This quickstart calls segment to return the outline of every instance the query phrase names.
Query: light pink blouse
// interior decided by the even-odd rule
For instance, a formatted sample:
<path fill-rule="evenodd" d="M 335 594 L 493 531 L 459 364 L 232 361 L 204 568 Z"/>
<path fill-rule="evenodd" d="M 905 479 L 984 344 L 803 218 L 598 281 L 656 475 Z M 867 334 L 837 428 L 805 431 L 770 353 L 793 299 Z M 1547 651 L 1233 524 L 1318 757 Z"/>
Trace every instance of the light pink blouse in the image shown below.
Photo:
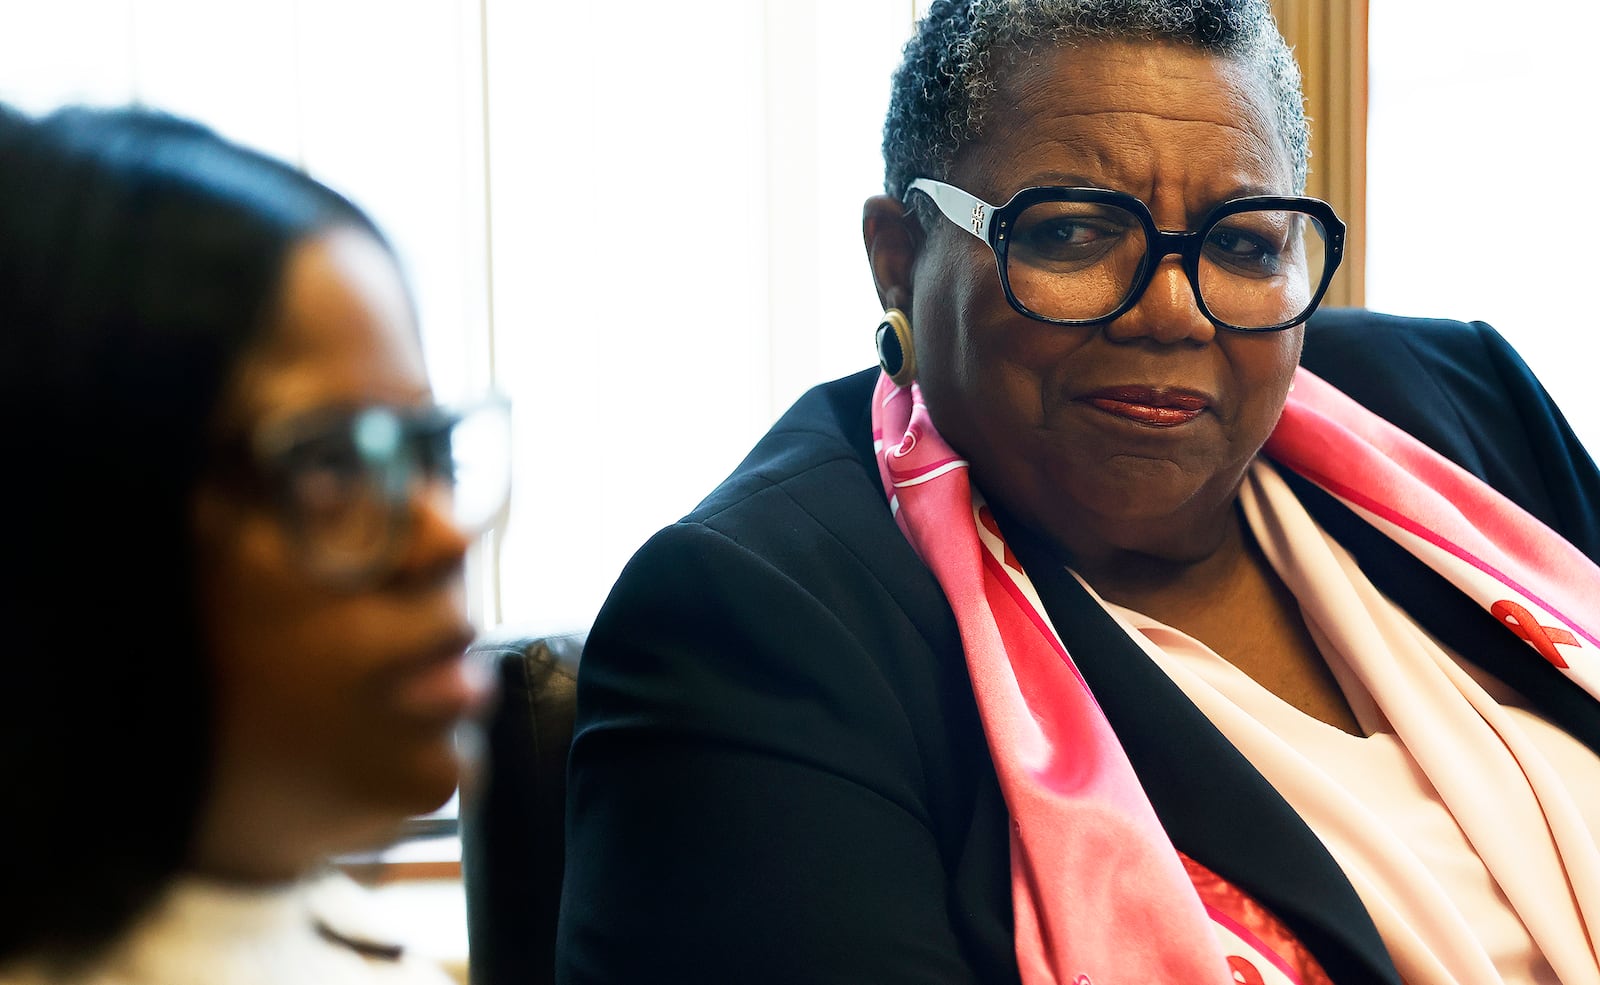
<path fill-rule="evenodd" d="M 1600 985 L 1600 848 L 1600 756 L 1529 710 L 1523 698 L 1446 649 L 1373 587 L 1344 549 L 1321 531 L 1273 469 L 1258 462 L 1240 495 L 1247 521 L 1273 567 L 1295 595 L 1309 629 L 1367 736 L 1354 736 L 1292 708 L 1194 638 L 1131 610 L 1100 601 L 1173 681 L 1298 811 L 1344 869 L 1372 916 L 1402 975 L 1410 985 L 1522 983 Z"/>

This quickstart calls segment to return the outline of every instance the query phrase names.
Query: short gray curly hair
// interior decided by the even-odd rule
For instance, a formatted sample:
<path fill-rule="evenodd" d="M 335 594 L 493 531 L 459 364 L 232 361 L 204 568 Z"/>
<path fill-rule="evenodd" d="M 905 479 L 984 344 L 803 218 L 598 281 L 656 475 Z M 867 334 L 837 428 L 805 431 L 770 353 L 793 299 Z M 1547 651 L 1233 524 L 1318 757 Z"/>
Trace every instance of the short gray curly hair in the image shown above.
<path fill-rule="evenodd" d="M 934 0 L 905 48 L 902 63 L 894 74 L 883 138 L 886 192 L 902 199 L 910 181 L 922 176 L 944 178 L 961 146 L 981 135 L 987 102 L 996 87 L 994 72 L 998 54 L 1078 41 L 1133 40 L 1183 43 L 1254 66 L 1275 102 L 1279 134 L 1293 171 L 1296 193 L 1303 193 L 1308 172 L 1309 136 L 1299 69 L 1272 16 L 1268 0 Z"/>

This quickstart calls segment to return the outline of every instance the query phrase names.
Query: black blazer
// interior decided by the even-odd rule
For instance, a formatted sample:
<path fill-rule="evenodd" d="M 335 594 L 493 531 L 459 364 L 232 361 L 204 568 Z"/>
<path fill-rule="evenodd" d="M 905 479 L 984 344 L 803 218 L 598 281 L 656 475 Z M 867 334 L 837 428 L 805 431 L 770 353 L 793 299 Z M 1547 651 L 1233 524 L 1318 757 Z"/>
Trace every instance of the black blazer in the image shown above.
<path fill-rule="evenodd" d="M 872 457 L 868 405 L 876 370 L 817 387 L 798 402 L 691 516 L 657 534 L 628 565 L 592 630 L 580 669 L 578 724 L 569 770 L 568 856 L 558 944 L 558 979 L 565 982 L 1015 983 L 1007 814 L 989 758 L 955 624 L 941 590 L 890 519 Z M 1297 933 L 1337 982 L 1399 982 L 1365 909 L 1324 847 L 1276 793 L 1039 545 L 1014 528 L 1007 535 L 1038 587 L 1054 622 L 1104 708 L 1177 848 L 1254 894 Z M 1499 488 L 1590 555 L 1600 559 L 1600 474 L 1526 366 L 1490 327 L 1329 310 L 1309 325 L 1303 364 Z M 1600 752 L 1600 708 L 1448 584 L 1311 485 L 1289 476 L 1309 510 L 1356 555 L 1370 578 L 1430 630 L 1519 689 L 1556 722 Z"/>

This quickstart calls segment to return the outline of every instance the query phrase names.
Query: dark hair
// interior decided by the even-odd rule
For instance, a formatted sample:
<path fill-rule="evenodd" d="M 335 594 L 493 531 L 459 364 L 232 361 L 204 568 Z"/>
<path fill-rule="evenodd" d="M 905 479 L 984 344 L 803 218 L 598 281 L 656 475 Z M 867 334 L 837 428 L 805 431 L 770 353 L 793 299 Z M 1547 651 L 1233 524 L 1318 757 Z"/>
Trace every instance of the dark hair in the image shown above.
<path fill-rule="evenodd" d="M 1276 107 L 1278 129 L 1298 193 L 1304 190 L 1309 158 L 1309 133 L 1298 66 L 1278 31 L 1267 0 L 936 0 L 919 23 L 894 76 L 883 138 L 886 192 L 901 199 L 909 182 L 918 177 L 944 178 L 962 145 L 982 135 L 985 109 L 996 86 L 995 73 L 1008 53 L 1027 52 L 1038 47 L 1108 40 L 1156 41 L 1185 44 L 1242 62 L 1258 71 Z"/>
<path fill-rule="evenodd" d="M 269 323 L 288 253 L 299 240 L 337 226 L 355 226 L 383 240 L 355 205 L 283 162 L 230 143 L 200 125 L 150 110 L 68 108 L 35 120 L 0 105 L 0 457 L 5 463 L 0 509 L 8 524 L 0 587 L 7 699 L 1 719 L 6 797 L 0 836 L 0 962 L 26 956 L 52 962 L 90 953 L 122 932 L 185 863 L 208 784 L 212 676 L 199 638 L 191 502 L 206 465 L 211 428 L 235 370 Z"/>

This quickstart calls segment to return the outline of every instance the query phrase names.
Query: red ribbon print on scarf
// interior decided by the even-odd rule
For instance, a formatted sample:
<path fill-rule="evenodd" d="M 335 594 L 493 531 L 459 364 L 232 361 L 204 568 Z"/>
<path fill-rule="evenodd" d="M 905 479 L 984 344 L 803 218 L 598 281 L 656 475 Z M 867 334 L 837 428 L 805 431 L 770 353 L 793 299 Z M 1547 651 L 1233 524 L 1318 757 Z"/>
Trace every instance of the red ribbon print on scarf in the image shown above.
<path fill-rule="evenodd" d="M 1576 636 L 1565 628 L 1540 625 L 1532 614 L 1522 606 L 1507 599 L 1495 603 L 1489 611 L 1519 637 L 1530 643 L 1542 656 L 1557 667 L 1565 670 L 1569 666 L 1556 648 L 1557 643 L 1577 647 L 1579 642 Z"/>
<path fill-rule="evenodd" d="M 1245 958 L 1231 954 L 1227 959 L 1231 973 L 1232 980 L 1239 985 L 1265 985 L 1263 976 L 1255 966 Z"/>

